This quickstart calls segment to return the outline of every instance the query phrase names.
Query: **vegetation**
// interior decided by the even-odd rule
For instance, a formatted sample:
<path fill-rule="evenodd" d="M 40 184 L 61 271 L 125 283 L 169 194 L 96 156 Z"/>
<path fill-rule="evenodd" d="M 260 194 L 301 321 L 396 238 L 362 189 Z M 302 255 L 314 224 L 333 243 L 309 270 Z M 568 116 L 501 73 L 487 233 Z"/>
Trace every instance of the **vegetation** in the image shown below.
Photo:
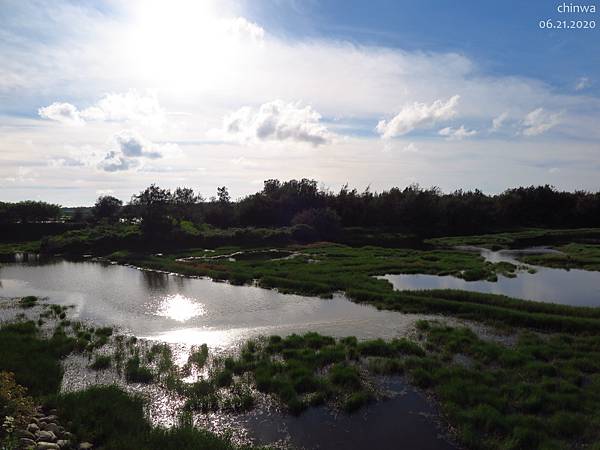
<path fill-rule="evenodd" d="M 15 222 L 22 223 L 37 222 L 55 220 L 59 218 L 61 213 L 61 209 L 59 205 L 51 204 L 45 202 L 28 200 L 15 203 L 10 203 L 0 202 L 0 223 L 11 223 Z"/>
<path fill-rule="evenodd" d="M 596 228 L 580 228 L 578 229 L 531 229 L 514 232 L 495 233 L 482 235 L 456 236 L 428 239 L 426 242 L 433 245 L 442 247 L 473 246 L 481 247 L 496 250 L 508 248 L 520 248 L 538 245 L 554 245 L 564 243 L 584 243 L 597 242 L 600 237 L 600 229 Z"/>
<path fill-rule="evenodd" d="M 237 447 L 227 439 L 193 426 L 190 418 L 182 418 L 178 426 L 168 429 L 152 426 L 144 414 L 144 402 L 140 397 L 130 396 L 115 386 L 93 387 L 83 391 L 60 396 L 57 401 L 57 405 L 59 416 L 70 423 L 76 435 L 85 437 L 95 443 L 98 448 L 117 450 L 137 450 L 142 448 L 148 450 L 231 450 L 251 447 Z"/>
<path fill-rule="evenodd" d="M 413 382 L 424 389 L 431 389 L 441 403 L 444 413 L 451 424 L 456 427 L 460 441 L 469 449 L 526 449 L 533 448 L 560 449 L 598 442 L 600 418 L 600 340 L 598 335 L 576 336 L 566 334 L 538 335 L 523 331 L 514 347 L 481 340 L 470 330 L 463 328 L 452 328 L 426 322 L 419 325 L 426 338 L 427 356 L 406 358 L 402 366 Z"/>
<path fill-rule="evenodd" d="M 600 244 L 585 244 L 571 243 L 569 244 L 554 247 L 562 253 L 550 253 L 534 255 L 524 255 L 519 258 L 523 262 L 535 265 L 571 269 L 569 268 L 600 271 Z"/>

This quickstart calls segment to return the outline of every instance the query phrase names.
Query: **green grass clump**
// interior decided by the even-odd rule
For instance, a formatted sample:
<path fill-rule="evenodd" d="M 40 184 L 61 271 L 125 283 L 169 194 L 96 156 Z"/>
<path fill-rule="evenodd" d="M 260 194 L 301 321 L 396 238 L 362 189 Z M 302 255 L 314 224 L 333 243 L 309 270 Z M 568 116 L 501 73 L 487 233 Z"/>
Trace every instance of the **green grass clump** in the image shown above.
<path fill-rule="evenodd" d="M 223 368 L 239 376 L 247 373 L 251 374 L 257 389 L 262 392 L 274 395 L 293 413 L 299 413 L 309 406 L 328 402 L 349 412 L 354 411 L 374 397 L 367 379 L 368 374 L 397 374 L 403 371 L 402 358 L 417 355 L 424 355 L 424 350 L 417 344 L 404 339 L 397 339 L 387 342 L 380 339 L 370 341 L 360 342 L 354 337 L 338 339 L 312 332 L 301 335 L 293 334 L 286 337 L 274 336 L 248 341 L 243 346 L 238 357 L 228 357 L 223 360 Z M 217 372 L 217 379 L 224 373 Z M 215 383 L 214 375 L 211 379 Z"/>
<path fill-rule="evenodd" d="M 37 396 L 44 396 L 53 394 L 58 390 L 62 377 L 63 371 L 60 365 L 60 360 L 74 349 L 74 339 L 66 336 L 63 332 L 58 332 L 48 339 L 41 336 L 35 322 L 29 321 L 5 325 L 0 328 L 0 371 L 9 371 L 14 373 L 17 383 L 27 388 L 30 394 Z"/>
<path fill-rule="evenodd" d="M 130 396 L 115 386 L 91 387 L 86 390 L 60 396 L 56 402 L 59 415 L 63 421 L 70 423 L 70 429 L 82 440 L 88 440 L 94 443 L 97 448 L 116 450 L 230 450 L 249 447 L 238 447 L 225 437 L 220 437 L 208 431 L 195 428 L 189 419 L 169 429 L 151 426 L 144 413 L 144 402 L 140 397 Z"/>
<path fill-rule="evenodd" d="M 206 344 L 202 344 L 199 348 L 193 348 L 188 358 L 188 364 L 193 366 L 197 369 L 203 368 L 209 356 L 208 347 Z"/>
<path fill-rule="evenodd" d="M 127 361 L 125 369 L 125 376 L 127 381 L 133 383 L 142 383 L 146 384 L 152 382 L 154 378 L 153 374 L 150 368 L 141 364 L 139 355 L 135 355 Z"/>
<path fill-rule="evenodd" d="M 468 448 L 499 450 L 509 448 L 572 448 L 575 441 L 583 444 L 597 442 L 600 438 L 597 413 L 600 408 L 600 337 L 594 334 L 580 336 L 565 334 L 540 335 L 529 332 L 522 332 L 516 344 L 512 347 L 479 339 L 476 334 L 466 328 L 452 328 L 430 323 L 419 327 L 426 333 L 427 347 L 432 352 L 423 357 L 411 356 L 403 360 L 404 370 L 415 385 L 434 392 L 448 421 L 457 429 L 459 439 Z M 467 356 L 473 363 L 465 366 L 452 363 L 455 355 Z"/>
<path fill-rule="evenodd" d="M 90 366 L 91 369 L 96 370 L 105 370 L 109 368 L 110 368 L 112 360 L 110 356 L 104 355 L 100 355 L 95 358 L 93 362 Z"/>
<path fill-rule="evenodd" d="M 28 296 L 21 298 L 19 301 L 19 306 L 24 309 L 31 308 L 36 305 L 37 305 L 38 301 L 38 297 L 34 296 Z"/>

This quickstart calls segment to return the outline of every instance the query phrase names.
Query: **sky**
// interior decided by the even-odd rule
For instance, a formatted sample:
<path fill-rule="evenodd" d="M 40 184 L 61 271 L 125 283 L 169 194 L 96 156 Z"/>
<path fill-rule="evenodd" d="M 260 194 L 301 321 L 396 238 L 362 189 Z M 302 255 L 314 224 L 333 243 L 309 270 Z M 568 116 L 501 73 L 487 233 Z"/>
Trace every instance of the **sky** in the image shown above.
<path fill-rule="evenodd" d="M 99 195 L 113 195 L 125 201 L 152 182 L 165 187 L 188 186 L 210 198 L 219 186 L 227 186 L 234 199 L 258 191 L 266 179 L 312 178 L 334 191 L 345 185 L 378 191 L 414 183 L 444 190 L 477 189 L 494 194 L 514 186 L 548 184 L 567 190 L 600 190 L 600 12 L 568 12 L 572 4 L 600 7 L 596 2 L 441 0 L 322 0 L 184 0 L 72 1 L 0 0 L 0 201 L 43 200 L 68 206 L 91 205 Z M 598 28 L 540 28 L 547 21 L 555 24 L 598 24 Z"/>

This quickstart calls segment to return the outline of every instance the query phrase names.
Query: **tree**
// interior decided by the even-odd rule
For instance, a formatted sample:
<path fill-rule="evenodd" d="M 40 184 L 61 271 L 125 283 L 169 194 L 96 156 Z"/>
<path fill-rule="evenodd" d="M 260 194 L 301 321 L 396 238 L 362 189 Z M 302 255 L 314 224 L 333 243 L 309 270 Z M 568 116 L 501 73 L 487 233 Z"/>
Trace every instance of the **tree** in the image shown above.
<path fill-rule="evenodd" d="M 302 211 L 294 216 L 292 220 L 292 225 L 306 225 L 312 227 L 322 238 L 331 239 L 335 237 L 339 233 L 341 228 L 339 215 L 332 209 L 328 208 L 313 209 L 315 208 Z"/>
<path fill-rule="evenodd" d="M 15 219 L 22 223 L 33 222 L 40 222 L 54 220 L 60 217 L 61 209 L 59 205 L 46 203 L 41 201 L 22 201 L 11 205 L 10 209 Z"/>
<path fill-rule="evenodd" d="M 173 196 L 170 190 L 161 188 L 153 183 L 152 185 L 131 198 L 131 203 L 138 211 L 141 215 L 142 220 L 141 225 L 142 232 L 146 235 L 153 236 L 163 235 L 170 232 L 173 227 L 173 220 L 170 214 L 170 207 L 173 201 Z"/>
<path fill-rule="evenodd" d="M 121 200 L 109 195 L 99 196 L 92 210 L 93 218 L 97 221 L 105 220 L 111 222 L 116 221 L 122 208 L 123 204 Z"/>
<path fill-rule="evenodd" d="M 222 186 L 217 188 L 217 195 L 219 203 L 224 204 L 228 204 L 232 201 L 231 200 L 228 190 L 226 186 Z"/>
<path fill-rule="evenodd" d="M 199 220 L 201 216 L 200 206 L 203 200 L 202 196 L 199 193 L 197 196 L 191 188 L 179 187 L 173 192 L 172 199 L 172 208 L 174 217 L 179 221 L 184 220 Z"/>

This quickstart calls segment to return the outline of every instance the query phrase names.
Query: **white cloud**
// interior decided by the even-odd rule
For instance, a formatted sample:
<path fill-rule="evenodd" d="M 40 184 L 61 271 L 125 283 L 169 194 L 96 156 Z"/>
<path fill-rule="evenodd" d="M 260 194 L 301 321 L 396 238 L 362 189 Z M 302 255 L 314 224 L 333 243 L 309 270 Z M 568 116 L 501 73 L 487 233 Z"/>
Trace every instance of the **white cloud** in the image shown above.
<path fill-rule="evenodd" d="M 587 77 L 580 77 L 577 81 L 575 86 L 575 90 L 578 91 L 583 90 L 591 86 L 591 80 Z"/>
<path fill-rule="evenodd" d="M 552 113 L 547 111 L 542 108 L 537 108 L 526 115 L 523 121 L 523 127 L 522 134 L 526 136 L 535 136 L 544 133 L 560 123 L 560 119 L 561 115 L 558 113 Z"/>
<path fill-rule="evenodd" d="M 113 140 L 117 148 L 106 153 L 104 157 L 98 164 L 98 168 L 108 172 L 112 172 L 129 170 L 140 167 L 143 159 L 156 159 L 168 156 L 173 156 L 179 152 L 179 147 L 174 144 L 155 144 L 134 131 L 130 130 L 123 130 L 113 136 Z"/>
<path fill-rule="evenodd" d="M 290 141 L 310 143 L 315 146 L 332 142 L 333 135 L 321 121 L 321 115 L 310 106 L 301 107 L 299 103 L 287 103 L 281 100 L 275 100 L 264 104 L 257 108 L 243 107 L 225 117 L 223 121 L 223 130 L 226 136 L 244 142 L 273 141 Z"/>
<path fill-rule="evenodd" d="M 503 127 L 506 122 L 508 118 L 508 114 L 507 112 L 503 112 L 503 113 L 496 117 L 492 120 L 492 126 L 491 131 L 498 131 Z"/>
<path fill-rule="evenodd" d="M 460 95 L 455 95 L 446 101 L 439 99 L 430 104 L 416 102 L 402 108 L 398 114 L 388 121 L 382 120 L 377 124 L 376 131 L 384 138 L 391 138 L 406 134 L 419 127 L 428 126 L 440 121 L 448 120 L 456 115 L 455 107 L 459 101 Z"/>
<path fill-rule="evenodd" d="M 39 108 L 38 111 L 39 116 L 46 119 L 52 120 L 71 125 L 82 125 L 84 122 L 80 116 L 80 113 L 75 106 L 69 103 L 55 102 L 48 106 Z"/>
<path fill-rule="evenodd" d="M 234 19 L 226 19 L 222 21 L 224 30 L 239 39 L 245 39 L 249 38 L 256 41 L 262 41 L 265 36 L 265 30 L 255 23 L 249 21 L 243 17 L 238 17 Z"/>
<path fill-rule="evenodd" d="M 459 128 L 455 128 L 449 127 L 444 128 L 439 131 L 438 134 L 445 137 L 449 140 L 461 140 L 473 136 L 477 134 L 477 130 L 467 130 L 462 124 Z"/>
<path fill-rule="evenodd" d="M 140 95 L 135 89 L 122 94 L 116 93 L 106 94 L 94 105 L 81 110 L 69 103 L 56 102 L 46 107 L 39 108 L 38 112 L 40 117 L 70 124 L 80 124 L 93 121 L 120 122 L 134 122 L 146 124 L 160 124 L 164 122 L 166 114 L 160 105 L 155 95 Z"/>

